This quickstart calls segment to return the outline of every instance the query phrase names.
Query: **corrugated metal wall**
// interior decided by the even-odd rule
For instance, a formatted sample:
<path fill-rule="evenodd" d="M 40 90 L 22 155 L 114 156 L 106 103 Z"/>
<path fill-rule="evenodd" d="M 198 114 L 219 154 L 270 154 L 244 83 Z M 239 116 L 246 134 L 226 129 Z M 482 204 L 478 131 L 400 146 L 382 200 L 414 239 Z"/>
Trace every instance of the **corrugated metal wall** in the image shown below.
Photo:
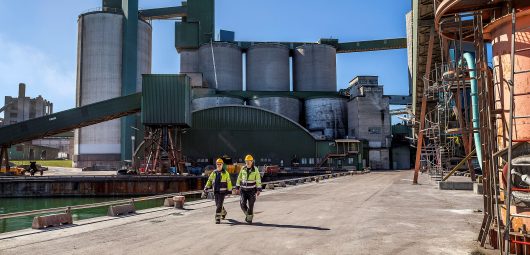
<path fill-rule="evenodd" d="M 142 123 L 146 125 L 179 125 L 187 127 L 191 126 L 191 95 L 190 78 L 185 75 L 178 75 L 146 74 L 143 77 L 142 108 Z"/>
<path fill-rule="evenodd" d="M 212 158 L 227 155 L 236 160 L 242 158 L 247 154 L 252 154 L 259 165 L 268 164 L 279 164 L 282 159 L 285 165 L 289 165 L 294 155 L 300 158 L 318 158 L 316 140 L 301 126 L 281 116 L 262 109 L 246 106 L 225 106 L 223 107 L 216 107 L 194 112 L 192 122 L 193 128 L 182 135 L 183 141 L 183 154 L 192 158 Z"/>

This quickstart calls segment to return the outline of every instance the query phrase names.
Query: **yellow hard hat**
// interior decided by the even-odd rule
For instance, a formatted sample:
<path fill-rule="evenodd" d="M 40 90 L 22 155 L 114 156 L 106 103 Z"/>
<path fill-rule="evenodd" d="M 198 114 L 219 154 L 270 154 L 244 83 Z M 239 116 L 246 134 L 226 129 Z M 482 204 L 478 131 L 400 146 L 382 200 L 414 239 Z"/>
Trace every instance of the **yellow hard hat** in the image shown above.
<path fill-rule="evenodd" d="M 216 163 L 224 163 L 224 161 L 220 158 L 219 157 L 216 161 Z"/>
<path fill-rule="evenodd" d="M 254 161 L 254 159 L 252 155 L 248 154 L 247 156 L 246 154 L 245 161 Z"/>

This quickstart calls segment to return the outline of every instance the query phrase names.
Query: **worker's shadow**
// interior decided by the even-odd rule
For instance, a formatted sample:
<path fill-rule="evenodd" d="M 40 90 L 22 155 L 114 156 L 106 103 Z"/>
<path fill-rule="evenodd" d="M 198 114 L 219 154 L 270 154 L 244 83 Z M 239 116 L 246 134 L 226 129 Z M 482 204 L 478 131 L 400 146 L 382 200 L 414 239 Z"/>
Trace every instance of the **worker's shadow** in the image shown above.
<path fill-rule="evenodd" d="M 265 227 L 272 227 L 285 228 L 304 229 L 314 230 L 325 231 L 332 230 L 328 228 L 316 227 L 312 226 L 292 225 L 271 224 L 270 224 L 258 222 L 254 222 L 251 224 L 246 223 L 242 222 L 232 219 L 227 219 L 229 225 L 247 225 Z"/>

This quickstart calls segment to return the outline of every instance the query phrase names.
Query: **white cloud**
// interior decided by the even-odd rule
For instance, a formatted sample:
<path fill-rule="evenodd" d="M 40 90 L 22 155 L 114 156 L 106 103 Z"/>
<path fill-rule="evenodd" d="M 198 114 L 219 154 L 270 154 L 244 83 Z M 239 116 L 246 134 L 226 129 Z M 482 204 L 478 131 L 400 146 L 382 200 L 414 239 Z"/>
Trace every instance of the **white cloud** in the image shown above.
<path fill-rule="evenodd" d="M 64 110 L 75 106 L 76 80 L 76 66 L 61 66 L 59 56 L 51 56 L 33 46 L 8 40 L 8 37 L 0 35 L 0 101 L 3 106 L 4 96 L 12 96 L 16 97 L 18 93 L 18 83 L 22 82 L 27 84 L 26 95 L 32 97 L 41 95 L 46 99 L 54 103 L 54 112 Z"/>

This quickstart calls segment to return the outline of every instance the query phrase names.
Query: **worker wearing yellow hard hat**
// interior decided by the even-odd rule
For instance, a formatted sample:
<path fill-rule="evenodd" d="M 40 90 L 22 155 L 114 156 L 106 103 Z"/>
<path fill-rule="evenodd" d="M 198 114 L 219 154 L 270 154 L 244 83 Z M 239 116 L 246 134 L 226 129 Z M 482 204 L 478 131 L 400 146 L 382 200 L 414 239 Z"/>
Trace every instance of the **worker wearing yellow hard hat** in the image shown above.
<path fill-rule="evenodd" d="M 260 173 L 258 169 L 254 164 L 254 158 L 250 155 L 246 155 L 245 160 L 245 165 L 239 173 L 236 184 L 236 190 L 241 194 L 240 201 L 241 208 L 245 214 L 245 221 L 251 225 L 253 218 L 253 212 L 254 204 L 261 191 L 261 178 Z"/>
<path fill-rule="evenodd" d="M 209 190 L 213 191 L 216 207 L 215 222 L 216 224 L 220 224 L 221 219 L 225 219 L 227 213 L 223 205 L 224 201 L 226 195 L 232 192 L 232 185 L 230 175 L 224 168 L 224 161 L 219 157 L 216 161 L 216 169 L 211 173 L 205 186 L 204 191 L 206 194 Z"/>

